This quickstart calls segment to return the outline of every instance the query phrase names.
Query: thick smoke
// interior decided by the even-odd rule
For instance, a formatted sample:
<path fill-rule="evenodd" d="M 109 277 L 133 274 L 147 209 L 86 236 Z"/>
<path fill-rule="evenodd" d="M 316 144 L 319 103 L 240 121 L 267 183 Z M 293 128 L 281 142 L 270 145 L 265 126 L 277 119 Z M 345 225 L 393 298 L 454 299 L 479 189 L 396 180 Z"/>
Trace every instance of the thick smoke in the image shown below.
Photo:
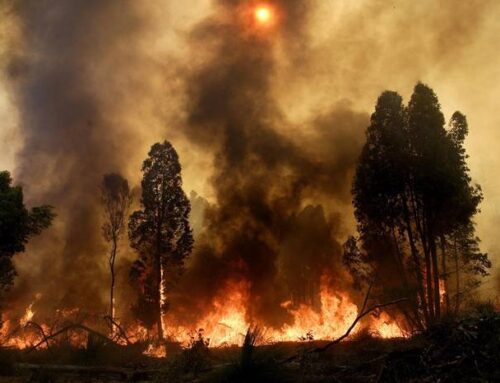
<path fill-rule="evenodd" d="M 137 139 L 117 117 L 118 111 L 110 102 L 110 98 L 124 102 L 121 93 L 131 92 L 140 97 L 139 89 L 134 83 L 136 56 L 137 43 L 130 36 L 138 37 L 145 21 L 130 1 L 83 0 L 79 1 L 25 0 L 12 2 L 9 10 L 20 26 L 20 43 L 13 52 L 8 70 L 19 111 L 23 142 L 15 177 L 24 184 L 28 195 L 55 207 L 58 215 L 54 228 L 35 243 L 34 249 L 21 268 L 16 294 L 28 293 L 26 299 L 32 299 L 35 292 L 42 294 L 43 304 L 37 305 L 47 310 L 64 307 L 78 307 L 95 312 L 103 311 L 108 274 L 103 261 L 107 250 L 103 245 L 100 232 L 101 220 L 99 201 L 99 187 L 103 174 L 112 171 L 126 171 L 132 145 Z M 113 74 L 111 69 L 119 63 L 126 63 Z M 125 69 L 129 71 L 128 77 L 116 75 Z M 117 78 L 125 88 L 117 90 Z"/>
<path fill-rule="evenodd" d="M 188 78 L 188 120 L 186 132 L 190 140 L 215 151 L 212 181 L 216 197 L 215 205 L 206 211 L 206 230 L 198 242 L 192 265 L 184 281 L 190 300 L 182 292 L 172 307 L 182 307 L 184 302 L 204 312 L 228 280 L 245 281 L 250 285 L 247 319 L 263 321 L 267 325 L 278 327 L 290 319 L 281 304 L 292 298 L 295 304 L 308 303 L 318 307 L 320 281 L 323 273 L 328 273 L 339 287 L 345 278 L 340 263 L 340 246 L 335 235 L 339 225 L 337 216 L 329 215 L 318 202 L 323 196 L 331 201 L 348 199 L 349 179 L 360 145 L 361 128 L 368 118 L 345 109 L 333 112 L 310 123 L 315 129 L 308 135 L 297 132 L 294 138 L 279 132 L 286 128 L 292 128 L 277 104 L 272 93 L 276 70 L 278 42 L 283 42 L 284 55 L 293 59 L 307 45 L 306 26 L 309 10 L 303 1 L 273 2 L 279 16 L 275 31 L 262 35 L 257 26 L 246 26 L 244 16 L 248 1 L 220 1 L 220 13 L 226 17 L 208 19 L 197 27 L 190 36 L 192 47 L 210 47 L 209 58 L 196 67 Z M 194 319 L 200 312 L 193 308 L 189 313 Z M 345 126 L 350 130 L 352 138 L 346 137 Z"/>

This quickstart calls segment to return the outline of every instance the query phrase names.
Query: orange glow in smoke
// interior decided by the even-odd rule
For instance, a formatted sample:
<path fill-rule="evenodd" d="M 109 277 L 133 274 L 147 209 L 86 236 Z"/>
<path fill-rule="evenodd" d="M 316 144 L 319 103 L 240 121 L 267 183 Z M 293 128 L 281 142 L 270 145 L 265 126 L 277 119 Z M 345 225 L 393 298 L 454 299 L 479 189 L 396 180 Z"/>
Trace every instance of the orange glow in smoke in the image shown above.
<path fill-rule="evenodd" d="M 256 21 L 261 24 L 267 24 L 271 22 L 272 20 L 272 11 L 269 7 L 265 6 L 259 6 L 255 9 L 255 13 L 254 13 Z"/>

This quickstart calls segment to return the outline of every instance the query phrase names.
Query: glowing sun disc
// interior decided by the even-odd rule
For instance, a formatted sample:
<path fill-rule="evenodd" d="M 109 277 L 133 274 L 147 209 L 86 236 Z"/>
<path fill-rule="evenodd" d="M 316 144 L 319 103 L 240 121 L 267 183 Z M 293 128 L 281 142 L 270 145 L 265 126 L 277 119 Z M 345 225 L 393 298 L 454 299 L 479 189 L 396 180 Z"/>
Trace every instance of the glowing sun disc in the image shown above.
<path fill-rule="evenodd" d="M 257 21 L 264 24 L 264 23 L 268 23 L 271 19 L 272 18 L 272 14 L 271 10 L 267 7 L 263 6 L 261 6 L 255 9 L 255 17 Z"/>

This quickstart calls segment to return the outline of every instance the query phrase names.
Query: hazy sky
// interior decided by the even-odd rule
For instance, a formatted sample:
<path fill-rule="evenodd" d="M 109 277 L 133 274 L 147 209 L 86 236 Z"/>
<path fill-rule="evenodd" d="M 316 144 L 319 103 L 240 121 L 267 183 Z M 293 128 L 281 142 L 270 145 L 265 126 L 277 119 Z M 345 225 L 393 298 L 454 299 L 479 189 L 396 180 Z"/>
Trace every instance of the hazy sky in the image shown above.
<path fill-rule="evenodd" d="M 303 8 L 296 6 L 293 13 L 282 13 L 278 25 L 266 31 L 276 61 L 270 76 L 272 94 L 286 123 L 276 128 L 284 135 L 313 134 L 313 126 L 331 121 L 331 130 L 342 130 L 341 139 L 359 146 L 362 142 L 364 126 L 346 126 L 341 118 L 328 117 L 344 109 L 366 115 L 366 123 L 378 96 L 385 88 L 400 92 L 407 101 L 416 82 L 422 81 L 433 87 L 439 98 L 447 120 L 456 109 L 467 115 L 471 133 L 466 143 L 473 180 L 482 186 L 485 198 L 478 221 L 478 233 L 494 261 L 498 259 L 497 226 L 500 222 L 500 181 L 495 172 L 500 166 L 500 113 L 498 109 L 500 90 L 500 2 L 496 0 L 308 0 Z M 22 177 L 30 165 L 29 150 L 21 151 L 29 135 L 30 149 L 37 145 L 26 114 L 37 108 L 29 103 L 40 99 L 39 108 L 52 108 L 42 103 L 53 94 L 34 79 L 45 65 L 68 69 L 69 87 L 84 84 L 86 93 L 93 95 L 92 110 L 98 107 L 100 117 L 84 122 L 103 130 L 89 130 L 89 135 L 102 133 L 110 149 L 120 153 L 115 160 L 98 170 L 109 171 L 118 163 L 131 182 L 137 186 L 141 162 L 153 142 L 167 138 L 177 147 L 183 164 L 186 191 L 194 190 L 210 199 L 214 197 L 210 180 L 213 152 L 193 145 L 183 133 L 186 116 L 186 74 L 204 63 L 210 56 L 210 47 L 195 45 L 193 27 L 209 20 L 225 20 L 224 7 L 241 1 L 211 0 L 90 1 L 88 6 L 80 1 L 0 1 L 0 169 L 7 169 L 32 183 L 26 185 L 28 200 L 36 201 L 39 195 L 49 195 L 55 183 L 41 178 L 33 185 L 34 176 Z M 75 35 L 78 44 L 70 49 L 64 44 L 51 46 L 45 35 L 64 39 L 55 32 L 62 24 L 58 18 L 58 11 L 68 13 L 73 23 L 63 28 L 81 28 Z M 44 166 L 50 167 L 57 173 L 62 165 L 48 161 Z M 334 209 L 349 215 L 350 211 L 344 207 Z M 352 225 L 352 217 L 345 216 L 346 226 Z M 40 94 L 27 96 L 27 89 Z M 38 30 L 21 30 L 27 26 Z M 495 288 L 491 282 L 485 289 Z"/>

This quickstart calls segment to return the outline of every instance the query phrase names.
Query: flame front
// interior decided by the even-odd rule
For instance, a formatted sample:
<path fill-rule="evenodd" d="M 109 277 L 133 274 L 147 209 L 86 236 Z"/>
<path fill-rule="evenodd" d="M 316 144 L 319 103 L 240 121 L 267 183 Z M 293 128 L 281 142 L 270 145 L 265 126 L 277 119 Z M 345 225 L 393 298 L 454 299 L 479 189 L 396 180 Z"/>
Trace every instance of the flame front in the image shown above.
<path fill-rule="evenodd" d="M 228 283 L 223 293 L 213 301 L 211 310 L 191 326 L 173 325 L 176 319 L 166 314 L 163 319 L 164 332 L 170 341 L 179 343 L 187 348 L 200 333 L 208 340 L 211 347 L 237 346 L 242 344 L 248 328 L 259 325 L 263 335 L 261 343 L 268 344 L 278 342 L 295 342 L 303 340 L 331 340 L 343 335 L 352 324 L 359 314 L 358 308 L 347 293 L 340 293 L 331 288 L 326 279 L 322 279 L 320 296 L 320 308 L 316 309 L 304 304 L 294 308 L 290 302 L 284 302 L 282 306 L 293 320 L 279 328 L 270 328 L 250 319 L 247 310 L 250 285 L 242 281 Z M 27 348 L 44 341 L 39 328 L 29 332 L 27 328 L 35 315 L 32 302 L 27 308 L 24 314 L 18 321 L 6 320 L 0 330 L 0 345 L 22 349 Z M 358 325 L 350 334 L 355 335 L 361 328 L 366 328 L 375 336 L 385 338 L 404 337 L 405 335 L 396 322 L 387 313 L 383 312 L 376 315 L 368 316 L 362 327 Z M 129 341 L 135 342 L 140 341 L 148 344 L 145 354 L 152 357 L 166 357 L 165 345 L 153 342 L 151 333 L 142 326 L 136 324 L 128 327 L 127 334 Z M 73 346 L 84 347 L 87 341 L 86 335 L 78 332 L 68 334 L 66 338 Z M 71 310 L 57 312 L 64 317 L 69 317 L 75 313 Z M 42 323 L 41 328 L 45 334 L 50 334 L 50 327 Z M 39 347 L 47 347 L 44 343 Z"/>
<path fill-rule="evenodd" d="M 339 337 L 345 333 L 357 317 L 359 313 L 358 308 L 352 301 L 347 293 L 338 293 L 330 287 L 326 278 L 322 280 L 320 297 L 321 305 L 318 310 L 303 304 L 294 309 L 288 301 L 281 304 L 288 312 L 293 319 L 291 324 L 284 324 L 280 329 L 264 327 L 257 321 L 249 319 L 247 313 L 247 301 L 249 285 L 243 282 L 237 283 L 230 283 L 222 296 L 214 301 L 212 310 L 208 313 L 194 325 L 188 328 L 183 326 L 167 326 L 176 318 L 165 318 L 166 325 L 165 332 L 171 339 L 187 347 L 199 329 L 208 338 L 212 347 L 218 347 L 242 344 L 245 334 L 250 327 L 258 326 L 262 329 L 263 337 L 263 343 L 292 342 L 309 339 L 322 340 L 329 340 Z M 405 335 L 396 322 L 385 313 L 368 318 L 368 328 L 373 335 L 385 338 L 403 337 Z M 355 334 L 360 330 L 357 326 L 351 334 Z"/>

